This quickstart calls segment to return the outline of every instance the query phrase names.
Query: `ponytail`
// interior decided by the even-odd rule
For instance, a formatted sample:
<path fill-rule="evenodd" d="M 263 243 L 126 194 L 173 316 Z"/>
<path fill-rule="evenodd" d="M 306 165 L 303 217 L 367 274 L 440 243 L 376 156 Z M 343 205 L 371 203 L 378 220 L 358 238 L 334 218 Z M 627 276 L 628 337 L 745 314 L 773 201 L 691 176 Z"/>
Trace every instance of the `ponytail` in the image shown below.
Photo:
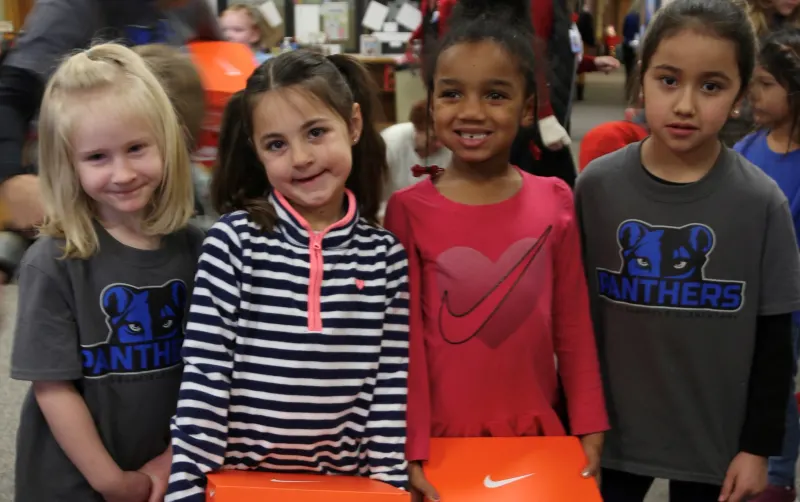
<path fill-rule="evenodd" d="M 210 190 L 213 207 L 220 214 L 241 210 L 247 211 L 253 220 L 264 230 L 271 230 L 275 223 L 276 217 L 274 209 L 267 199 L 267 195 L 271 189 L 264 168 L 255 151 L 251 137 L 252 112 L 246 89 L 234 94 L 226 105 L 223 115 L 220 133 L 217 162 L 214 166 Z"/>
<path fill-rule="evenodd" d="M 370 223 L 377 224 L 379 211 L 382 200 L 383 192 L 389 169 L 386 157 L 386 145 L 376 125 L 382 117 L 377 87 L 368 71 L 355 58 L 345 55 L 332 55 L 327 58 L 333 63 L 346 81 L 353 95 L 353 102 L 359 104 L 363 122 L 362 131 L 357 142 L 352 148 L 352 169 L 345 186 L 354 193 L 359 205 L 359 213 Z"/>

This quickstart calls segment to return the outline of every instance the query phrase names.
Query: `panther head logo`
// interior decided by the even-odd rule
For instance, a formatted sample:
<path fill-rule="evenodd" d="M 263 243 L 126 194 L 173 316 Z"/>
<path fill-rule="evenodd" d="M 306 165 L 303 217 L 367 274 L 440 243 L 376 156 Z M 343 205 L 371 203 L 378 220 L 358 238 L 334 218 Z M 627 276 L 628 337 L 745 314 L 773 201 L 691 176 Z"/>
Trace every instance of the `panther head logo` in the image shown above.
<path fill-rule="evenodd" d="M 632 220 L 624 222 L 619 228 L 618 236 L 623 262 L 622 275 L 668 279 L 703 280 L 703 268 L 714 245 L 714 235 L 710 228 L 701 224 L 692 224 L 681 227 L 652 226 L 641 221 Z"/>
<path fill-rule="evenodd" d="M 102 308 L 107 317 L 107 321 L 112 335 L 121 344 L 128 344 L 169 339 L 181 335 L 183 328 L 184 308 L 186 304 L 187 288 L 181 280 L 173 280 L 161 286 L 142 288 L 119 284 L 110 285 L 102 294 Z"/>

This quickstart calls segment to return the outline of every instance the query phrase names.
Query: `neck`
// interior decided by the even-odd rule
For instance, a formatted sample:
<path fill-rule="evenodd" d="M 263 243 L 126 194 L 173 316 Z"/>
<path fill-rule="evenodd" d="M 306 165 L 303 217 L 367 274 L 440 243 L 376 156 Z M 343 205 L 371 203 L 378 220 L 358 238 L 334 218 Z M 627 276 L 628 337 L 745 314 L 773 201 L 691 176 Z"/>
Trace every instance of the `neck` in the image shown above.
<path fill-rule="evenodd" d="M 502 155 L 498 155 L 481 163 L 468 163 L 454 156 L 451 162 L 451 166 L 445 170 L 445 174 L 450 173 L 463 180 L 478 183 L 484 183 L 507 176 L 513 169 L 507 160 L 509 157 L 509 151 Z"/>
<path fill-rule="evenodd" d="M 141 217 L 132 215 L 114 218 L 104 217 L 101 215 L 97 218 L 100 225 L 104 227 L 109 234 L 121 243 L 129 247 L 142 250 L 150 250 L 159 249 L 161 242 L 161 237 L 146 234 L 142 229 L 142 221 Z"/>
<path fill-rule="evenodd" d="M 702 179 L 713 167 L 720 153 L 722 146 L 719 140 L 715 139 L 687 152 L 676 152 L 670 149 L 655 136 L 650 136 L 644 143 L 642 147 L 642 163 L 647 170 L 657 177 L 666 181 L 677 183 L 691 183 Z"/>
<path fill-rule="evenodd" d="M 310 208 L 306 208 L 288 201 L 297 212 L 307 223 L 311 229 L 316 232 L 322 231 L 339 221 L 345 216 L 344 201 L 344 193 L 343 191 L 333 197 L 328 203 L 318 207 Z"/>
<path fill-rule="evenodd" d="M 767 138 L 771 149 L 779 153 L 787 153 L 796 150 L 800 148 L 800 142 L 798 142 L 798 131 L 793 129 L 792 121 L 789 120 L 775 125 L 771 128 Z M 795 125 L 794 129 L 798 129 Z"/>

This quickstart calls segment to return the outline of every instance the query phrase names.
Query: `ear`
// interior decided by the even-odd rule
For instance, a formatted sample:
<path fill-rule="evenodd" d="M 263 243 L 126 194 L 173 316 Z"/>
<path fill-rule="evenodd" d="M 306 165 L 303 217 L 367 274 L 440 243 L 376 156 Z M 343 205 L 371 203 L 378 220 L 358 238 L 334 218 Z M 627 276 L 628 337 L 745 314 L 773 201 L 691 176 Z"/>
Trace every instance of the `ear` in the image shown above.
<path fill-rule="evenodd" d="M 534 117 L 536 96 L 535 94 L 527 98 L 523 106 L 522 115 L 520 123 L 521 127 L 529 127 L 533 125 L 535 121 L 535 115 Z"/>
<path fill-rule="evenodd" d="M 630 220 L 621 225 L 618 232 L 618 240 L 623 249 L 626 250 L 630 249 L 637 245 L 643 237 L 651 231 L 651 228 L 646 224 L 642 222 L 634 220 Z"/>
<path fill-rule="evenodd" d="M 712 231 L 707 226 L 700 224 L 695 224 L 688 227 L 689 234 L 688 237 L 688 241 L 693 250 L 705 254 L 709 252 L 713 246 L 714 238 Z"/>
<path fill-rule="evenodd" d="M 734 103 L 730 113 L 731 117 L 735 118 L 739 118 L 741 111 L 741 107 L 745 98 L 747 94 L 747 90 L 744 90 L 741 97 Z"/>
<path fill-rule="evenodd" d="M 352 113 L 350 121 L 350 137 L 353 145 L 357 144 L 362 134 L 363 130 L 363 116 L 361 112 L 361 108 L 358 103 L 354 103 L 353 106 Z"/>
<path fill-rule="evenodd" d="M 133 300 L 135 292 L 131 287 L 124 285 L 114 285 L 105 290 L 102 299 L 102 305 L 104 313 L 110 317 L 115 317 L 123 313 Z"/>

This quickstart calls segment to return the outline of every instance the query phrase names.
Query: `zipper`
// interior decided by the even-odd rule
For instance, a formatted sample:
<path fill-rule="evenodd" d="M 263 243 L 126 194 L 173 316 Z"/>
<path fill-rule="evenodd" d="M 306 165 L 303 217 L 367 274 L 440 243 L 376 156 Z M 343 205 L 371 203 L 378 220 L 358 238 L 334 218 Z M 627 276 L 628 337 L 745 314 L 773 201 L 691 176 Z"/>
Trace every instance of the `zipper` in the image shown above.
<path fill-rule="evenodd" d="M 324 234 L 318 233 L 311 233 L 309 246 L 310 258 L 310 268 L 308 298 L 308 330 L 314 332 L 322 332 L 321 309 L 321 287 L 323 276 L 323 268 L 324 264 L 323 259 L 321 242 Z"/>

